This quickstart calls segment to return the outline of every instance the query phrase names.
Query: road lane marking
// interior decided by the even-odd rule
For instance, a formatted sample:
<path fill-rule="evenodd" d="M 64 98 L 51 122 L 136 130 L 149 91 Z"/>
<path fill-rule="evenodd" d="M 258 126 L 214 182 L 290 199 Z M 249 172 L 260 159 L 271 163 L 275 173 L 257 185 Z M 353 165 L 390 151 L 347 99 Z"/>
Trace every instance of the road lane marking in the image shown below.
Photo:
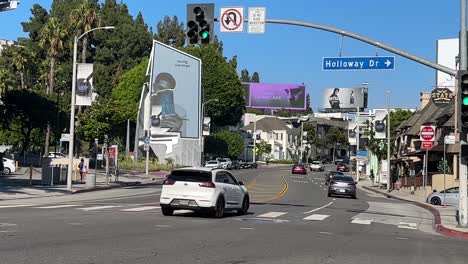
<path fill-rule="evenodd" d="M 69 225 L 78 226 L 82 226 L 85 224 L 79 223 L 74 222 L 72 223 L 68 223 Z"/>
<path fill-rule="evenodd" d="M 408 240 L 408 238 L 402 237 L 395 237 L 396 239 L 401 240 Z"/>
<path fill-rule="evenodd" d="M 254 228 L 246 227 L 240 227 L 241 230 L 254 230 Z"/>
<path fill-rule="evenodd" d="M 11 223 L 0 223 L 0 227 L 8 227 L 17 226 L 17 224 Z"/>
<path fill-rule="evenodd" d="M 150 210 L 156 209 L 160 209 L 162 207 L 158 206 L 144 206 L 142 207 L 130 208 L 121 210 L 119 211 L 128 212 L 138 212 Z"/>
<path fill-rule="evenodd" d="M 23 204 L 20 204 L 16 205 L 0 205 L 0 208 L 12 208 L 21 207 L 34 206 L 32 205 Z"/>
<path fill-rule="evenodd" d="M 61 205 L 47 206 L 35 207 L 33 208 L 42 209 L 53 209 L 64 208 L 73 207 L 82 206 L 80 205 L 73 204 L 70 204 L 66 205 Z"/>
<path fill-rule="evenodd" d="M 282 177 L 284 184 L 284 186 L 282 190 L 274 196 L 272 197 L 267 199 L 263 199 L 254 201 L 255 202 L 267 202 L 279 199 L 287 193 L 289 186 L 288 188 L 288 183 L 285 177 L 283 175 Z"/>
<path fill-rule="evenodd" d="M 335 202 L 331 202 L 327 204 L 322 206 L 306 212 L 303 213 L 306 214 L 312 213 L 327 207 L 333 204 Z"/>
<path fill-rule="evenodd" d="M 417 224 L 415 223 L 399 222 L 398 226 L 396 227 L 404 229 L 410 229 L 414 230 L 417 229 Z"/>
<path fill-rule="evenodd" d="M 321 221 L 329 217 L 330 215 L 313 214 L 304 218 L 303 219 L 303 220 L 320 221 Z"/>
<path fill-rule="evenodd" d="M 81 208 L 77 208 L 78 210 L 89 211 L 99 210 L 103 209 L 107 209 L 119 207 L 121 206 L 113 206 L 107 205 L 109 206 L 99 206 L 89 207 Z"/>
<path fill-rule="evenodd" d="M 310 182 L 305 181 L 301 181 L 295 180 L 292 182 L 299 183 L 303 183 L 307 184 Z"/>
<path fill-rule="evenodd" d="M 266 213 L 258 216 L 260 218 L 274 218 L 287 214 L 286 212 L 268 212 L 270 213 Z"/>
<path fill-rule="evenodd" d="M 155 227 L 163 227 L 166 228 L 171 227 L 173 226 L 161 224 L 157 224 L 159 225 L 155 225 Z"/>
<path fill-rule="evenodd" d="M 369 225 L 372 223 L 372 220 L 366 219 L 362 219 L 356 218 L 352 220 L 351 223 L 354 224 Z"/>
<path fill-rule="evenodd" d="M 323 232 L 323 231 L 318 233 L 323 234 L 331 235 L 334 233 L 328 232 Z"/>

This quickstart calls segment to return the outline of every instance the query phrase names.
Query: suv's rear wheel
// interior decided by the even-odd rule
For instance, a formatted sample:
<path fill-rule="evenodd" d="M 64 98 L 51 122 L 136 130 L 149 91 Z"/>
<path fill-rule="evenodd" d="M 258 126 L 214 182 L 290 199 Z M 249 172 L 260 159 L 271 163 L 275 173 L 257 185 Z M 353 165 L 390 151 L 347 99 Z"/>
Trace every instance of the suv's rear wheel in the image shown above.
<path fill-rule="evenodd" d="M 218 218 L 222 218 L 224 214 L 225 204 L 224 199 L 223 197 L 219 197 L 216 203 L 216 205 L 213 211 L 213 217 Z"/>
<path fill-rule="evenodd" d="M 10 168 L 5 167 L 4 170 L 4 174 L 6 174 L 6 175 L 11 173 L 11 172 Z"/>
<path fill-rule="evenodd" d="M 243 200 L 241 209 L 238 210 L 238 213 L 242 215 L 246 215 L 248 213 L 249 205 L 250 205 L 249 196 L 246 195 Z"/>
<path fill-rule="evenodd" d="M 168 206 L 161 206 L 161 210 L 163 215 L 166 216 L 172 216 L 174 211 L 174 209 Z"/>

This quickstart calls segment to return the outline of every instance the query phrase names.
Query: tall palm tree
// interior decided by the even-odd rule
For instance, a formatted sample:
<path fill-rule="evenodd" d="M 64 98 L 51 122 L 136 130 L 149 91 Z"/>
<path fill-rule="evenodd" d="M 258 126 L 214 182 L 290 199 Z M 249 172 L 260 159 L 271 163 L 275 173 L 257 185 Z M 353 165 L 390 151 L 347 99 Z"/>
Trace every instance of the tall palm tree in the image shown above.
<path fill-rule="evenodd" d="M 31 61 L 32 57 L 32 54 L 25 49 L 27 48 L 21 47 L 16 47 L 14 51 L 13 52 L 13 57 L 12 57 L 14 68 L 18 71 L 20 75 L 21 85 L 21 89 L 25 89 L 25 81 L 24 79 L 25 71 Z"/>
<path fill-rule="evenodd" d="M 50 17 L 47 21 L 45 25 L 40 32 L 41 36 L 40 43 L 39 43 L 41 47 L 47 49 L 47 54 L 50 60 L 49 85 L 47 90 L 47 94 L 52 94 L 54 90 L 55 73 L 55 69 L 56 61 L 59 56 L 64 49 L 64 39 L 67 35 L 63 24 L 59 20 L 59 19 L 54 17 Z"/>
<path fill-rule="evenodd" d="M 71 11 L 70 18 L 71 25 L 73 25 L 77 35 L 80 35 L 85 32 L 92 29 L 96 24 L 98 19 L 98 15 L 96 9 L 95 1 L 91 0 L 83 0 L 77 7 L 77 8 Z M 88 41 L 88 37 L 85 35 L 83 38 L 81 57 L 81 62 L 84 63 L 86 62 L 86 53 Z"/>

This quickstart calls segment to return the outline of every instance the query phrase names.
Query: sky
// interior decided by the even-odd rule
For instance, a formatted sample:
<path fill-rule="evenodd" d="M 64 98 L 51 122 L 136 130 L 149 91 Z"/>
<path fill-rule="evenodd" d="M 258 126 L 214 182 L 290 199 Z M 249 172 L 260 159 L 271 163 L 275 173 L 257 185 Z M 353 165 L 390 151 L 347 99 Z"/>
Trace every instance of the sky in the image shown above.
<path fill-rule="evenodd" d="M 413 108 L 419 106 L 419 92 L 433 90 L 435 83 L 435 70 L 396 55 L 396 69 L 392 71 L 322 71 L 322 57 L 339 56 L 341 37 L 335 34 L 315 29 L 273 24 L 267 24 L 265 34 L 258 35 L 243 33 L 219 33 L 219 25 L 215 25 L 215 34 L 223 41 L 225 57 L 238 56 L 238 71 L 247 68 L 251 73 L 258 71 L 262 82 L 271 83 L 305 83 L 311 98 L 313 110 L 322 108 L 322 96 L 324 88 L 339 87 L 353 87 L 360 86 L 365 82 L 369 84 L 369 108 L 386 108 L 386 89 L 391 90 L 391 107 Z M 243 6 L 246 11 L 248 7 L 266 7 L 266 17 L 270 19 L 291 19 L 325 25 L 356 33 L 436 62 L 436 39 L 456 38 L 460 29 L 459 14 L 459 1 L 453 0 L 397 0 L 387 1 L 365 0 L 318 0 L 262 1 L 225 0 L 215 2 L 215 15 L 219 18 L 219 8 L 224 7 Z M 204 2 L 200 0 L 196 1 L 168 0 L 122 0 L 128 7 L 133 16 L 141 12 L 147 24 L 155 30 L 158 21 L 167 15 L 171 16 L 175 15 L 186 22 L 186 4 Z M 23 32 L 20 23 L 29 20 L 31 6 L 37 2 L 48 10 L 53 0 L 22 0 L 17 10 L 0 13 L 0 39 L 16 39 L 27 35 Z M 393 56 L 393 54 L 364 43 L 345 37 L 343 41 L 342 56 Z"/>

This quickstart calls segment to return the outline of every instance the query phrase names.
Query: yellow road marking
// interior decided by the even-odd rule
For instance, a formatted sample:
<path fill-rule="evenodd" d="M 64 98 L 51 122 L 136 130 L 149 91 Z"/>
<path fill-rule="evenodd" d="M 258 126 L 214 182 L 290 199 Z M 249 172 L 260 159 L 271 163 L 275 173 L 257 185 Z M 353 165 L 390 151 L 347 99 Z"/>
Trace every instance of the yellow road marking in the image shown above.
<path fill-rule="evenodd" d="M 282 190 L 278 193 L 272 197 L 270 198 L 259 200 L 254 201 L 256 202 L 266 202 L 276 200 L 280 198 L 286 194 L 288 190 L 288 183 L 284 176 L 282 176 L 283 182 L 284 180 L 284 185 Z"/>

